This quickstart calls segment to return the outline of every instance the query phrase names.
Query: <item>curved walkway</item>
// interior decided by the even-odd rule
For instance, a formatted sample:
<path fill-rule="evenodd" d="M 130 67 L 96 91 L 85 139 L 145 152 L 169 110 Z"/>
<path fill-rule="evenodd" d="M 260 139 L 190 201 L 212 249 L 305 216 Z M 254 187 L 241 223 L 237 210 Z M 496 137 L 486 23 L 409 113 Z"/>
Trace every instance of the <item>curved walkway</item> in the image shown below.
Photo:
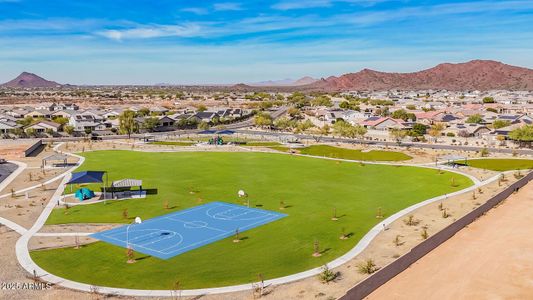
<path fill-rule="evenodd" d="M 46 185 L 56 181 L 68 175 L 72 172 L 72 170 L 76 168 L 79 164 L 72 168 L 71 168 L 64 172 L 46 181 L 46 182 L 35 185 L 25 188 L 15 191 L 16 194 L 32 190 L 41 187 L 43 184 Z M 0 198 L 3 198 L 11 196 L 11 193 L 6 194 L 0 195 Z M 18 162 L 15 163 L 23 164 L 24 163 Z M 21 171 L 16 175 L 18 176 L 22 171 Z"/>
<path fill-rule="evenodd" d="M 20 225 L 16 223 L 2 217 L 0 217 L 0 224 L 1 224 L 15 231 L 21 235 L 25 234 L 27 231 L 27 229 Z"/>
<path fill-rule="evenodd" d="M 96 287 L 99 293 L 130 296 L 150 296 L 169 297 L 174 296 L 175 291 L 167 290 L 144 290 L 106 287 L 91 285 L 73 281 L 50 274 L 45 270 L 38 266 L 31 258 L 28 247 L 29 240 L 34 236 L 50 236 L 50 233 L 38 233 L 44 224 L 61 197 L 65 187 L 66 182 L 68 182 L 69 176 L 64 176 L 58 188 L 33 226 L 20 237 L 16 244 L 16 255 L 20 265 L 31 274 L 35 274 L 42 280 L 68 288 L 89 292 L 93 292 Z M 454 196 L 468 192 L 495 181 L 499 178 L 500 174 L 482 182 L 470 175 L 454 170 L 445 169 L 473 179 L 474 185 L 468 188 L 453 193 L 432 198 L 416 204 L 400 211 L 384 220 L 375 226 L 349 251 L 345 254 L 329 263 L 327 267 L 332 268 L 340 266 L 359 255 L 381 231 L 385 227 L 394 221 L 422 206 Z M 252 283 L 245 284 L 215 288 L 211 288 L 188 290 L 180 290 L 182 296 L 196 296 L 208 294 L 228 293 L 253 289 Z M 321 266 L 313 269 L 298 273 L 265 281 L 265 285 L 276 285 L 288 283 L 317 275 L 322 271 Z M 68 175 L 84 162 L 85 158 L 71 153 L 65 153 L 80 158 L 78 165 L 68 171 Z M 346 161 L 347 162 L 358 162 L 348 160 L 319 157 L 315 158 Z M 412 166 L 437 169 L 440 168 L 427 166 L 411 165 Z M 68 235 L 81 235 L 84 233 L 68 233 Z M 394 165 L 409 166 L 405 164 L 394 164 L 388 163 L 390 165 Z M 55 151 L 61 144 L 54 147 Z M 377 164 L 387 164 L 387 163 L 374 163 Z M 369 164 L 372 162 L 363 162 Z"/>

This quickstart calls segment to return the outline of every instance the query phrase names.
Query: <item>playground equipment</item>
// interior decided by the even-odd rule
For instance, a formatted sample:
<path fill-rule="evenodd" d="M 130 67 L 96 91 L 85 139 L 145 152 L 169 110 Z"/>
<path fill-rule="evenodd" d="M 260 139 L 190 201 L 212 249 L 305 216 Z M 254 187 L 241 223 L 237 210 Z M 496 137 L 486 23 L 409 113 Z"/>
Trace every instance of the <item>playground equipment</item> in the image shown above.
<path fill-rule="evenodd" d="M 223 138 L 219 136 L 215 136 L 217 137 L 214 137 L 210 139 L 209 138 L 208 144 L 211 145 L 223 145 L 224 143 Z"/>
<path fill-rule="evenodd" d="M 81 201 L 93 198 L 95 196 L 94 192 L 86 188 L 81 188 L 75 192 L 75 197 L 79 199 Z"/>

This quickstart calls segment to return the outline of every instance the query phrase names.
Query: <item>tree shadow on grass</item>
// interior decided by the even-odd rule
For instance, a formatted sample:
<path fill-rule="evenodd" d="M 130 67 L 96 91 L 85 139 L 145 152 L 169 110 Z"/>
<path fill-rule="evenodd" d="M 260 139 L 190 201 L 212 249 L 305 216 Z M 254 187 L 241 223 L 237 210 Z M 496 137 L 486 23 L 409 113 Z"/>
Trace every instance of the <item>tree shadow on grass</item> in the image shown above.
<path fill-rule="evenodd" d="M 140 261 L 148 258 L 152 258 L 151 257 L 150 255 L 146 255 L 138 258 L 136 258 L 136 261 Z"/>
<path fill-rule="evenodd" d="M 319 253 L 322 255 L 331 250 L 331 248 L 326 248 L 321 251 Z"/>

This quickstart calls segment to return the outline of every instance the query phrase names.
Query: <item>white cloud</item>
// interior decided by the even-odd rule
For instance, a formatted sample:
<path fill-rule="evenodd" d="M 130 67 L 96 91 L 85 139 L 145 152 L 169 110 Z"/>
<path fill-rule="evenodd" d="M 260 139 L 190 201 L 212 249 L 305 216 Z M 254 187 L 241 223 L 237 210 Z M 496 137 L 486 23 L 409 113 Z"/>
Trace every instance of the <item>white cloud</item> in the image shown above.
<path fill-rule="evenodd" d="M 213 6 L 214 10 L 219 11 L 236 11 L 241 10 L 243 9 L 241 3 L 231 2 L 226 2 L 222 3 L 215 3 Z"/>
<path fill-rule="evenodd" d="M 270 7 L 277 10 L 291 10 L 312 8 L 331 7 L 335 3 L 342 3 L 355 4 L 365 6 L 370 6 L 380 2 L 390 2 L 396 0 L 309 0 L 305 1 L 295 0 L 285 0 L 274 4 Z"/>
<path fill-rule="evenodd" d="M 201 32 L 200 26 L 193 24 L 186 24 L 184 25 L 160 25 L 144 26 L 126 29 L 111 29 L 97 32 L 98 35 L 118 41 L 128 39 L 145 39 L 149 38 L 172 37 L 192 37 L 199 36 Z"/>
<path fill-rule="evenodd" d="M 198 15 L 205 15 L 209 13 L 207 9 L 199 7 L 187 7 L 189 8 L 184 8 L 180 10 L 183 12 L 187 12 L 192 13 Z"/>

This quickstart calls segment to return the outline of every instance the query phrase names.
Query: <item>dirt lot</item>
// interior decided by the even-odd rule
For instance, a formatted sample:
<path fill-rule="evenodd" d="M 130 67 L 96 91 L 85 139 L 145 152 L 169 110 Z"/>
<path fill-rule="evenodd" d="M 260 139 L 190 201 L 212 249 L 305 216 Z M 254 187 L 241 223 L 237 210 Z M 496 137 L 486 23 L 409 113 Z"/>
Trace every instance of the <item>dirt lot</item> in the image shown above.
<path fill-rule="evenodd" d="M 3 226 L 0 229 L 0 259 L 0 283 L 4 282 L 11 287 L 15 284 L 33 283 L 34 281 L 28 273 L 19 266 L 15 254 L 15 243 L 19 235 Z M 37 290 L 25 289 L 19 286 L 19 288 L 9 289 L 0 289 L 0 299 L 11 300 L 21 300 L 40 299 L 45 300 L 68 299 L 78 299 L 82 300 L 89 299 L 93 300 L 100 299 L 131 299 L 124 297 L 105 297 L 101 295 L 93 295 L 89 293 L 83 293 L 69 290 L 57 287 L 53 287 L 43 290 Z"/>
<path fill-rule="evenodd" d="M 370 295 L 369 299 L 531 299 L 533 294 L 533 241 L 531 235 L 533 208 L 533 184 L 532 182 L 497 207 L 456 235 Z"/>

